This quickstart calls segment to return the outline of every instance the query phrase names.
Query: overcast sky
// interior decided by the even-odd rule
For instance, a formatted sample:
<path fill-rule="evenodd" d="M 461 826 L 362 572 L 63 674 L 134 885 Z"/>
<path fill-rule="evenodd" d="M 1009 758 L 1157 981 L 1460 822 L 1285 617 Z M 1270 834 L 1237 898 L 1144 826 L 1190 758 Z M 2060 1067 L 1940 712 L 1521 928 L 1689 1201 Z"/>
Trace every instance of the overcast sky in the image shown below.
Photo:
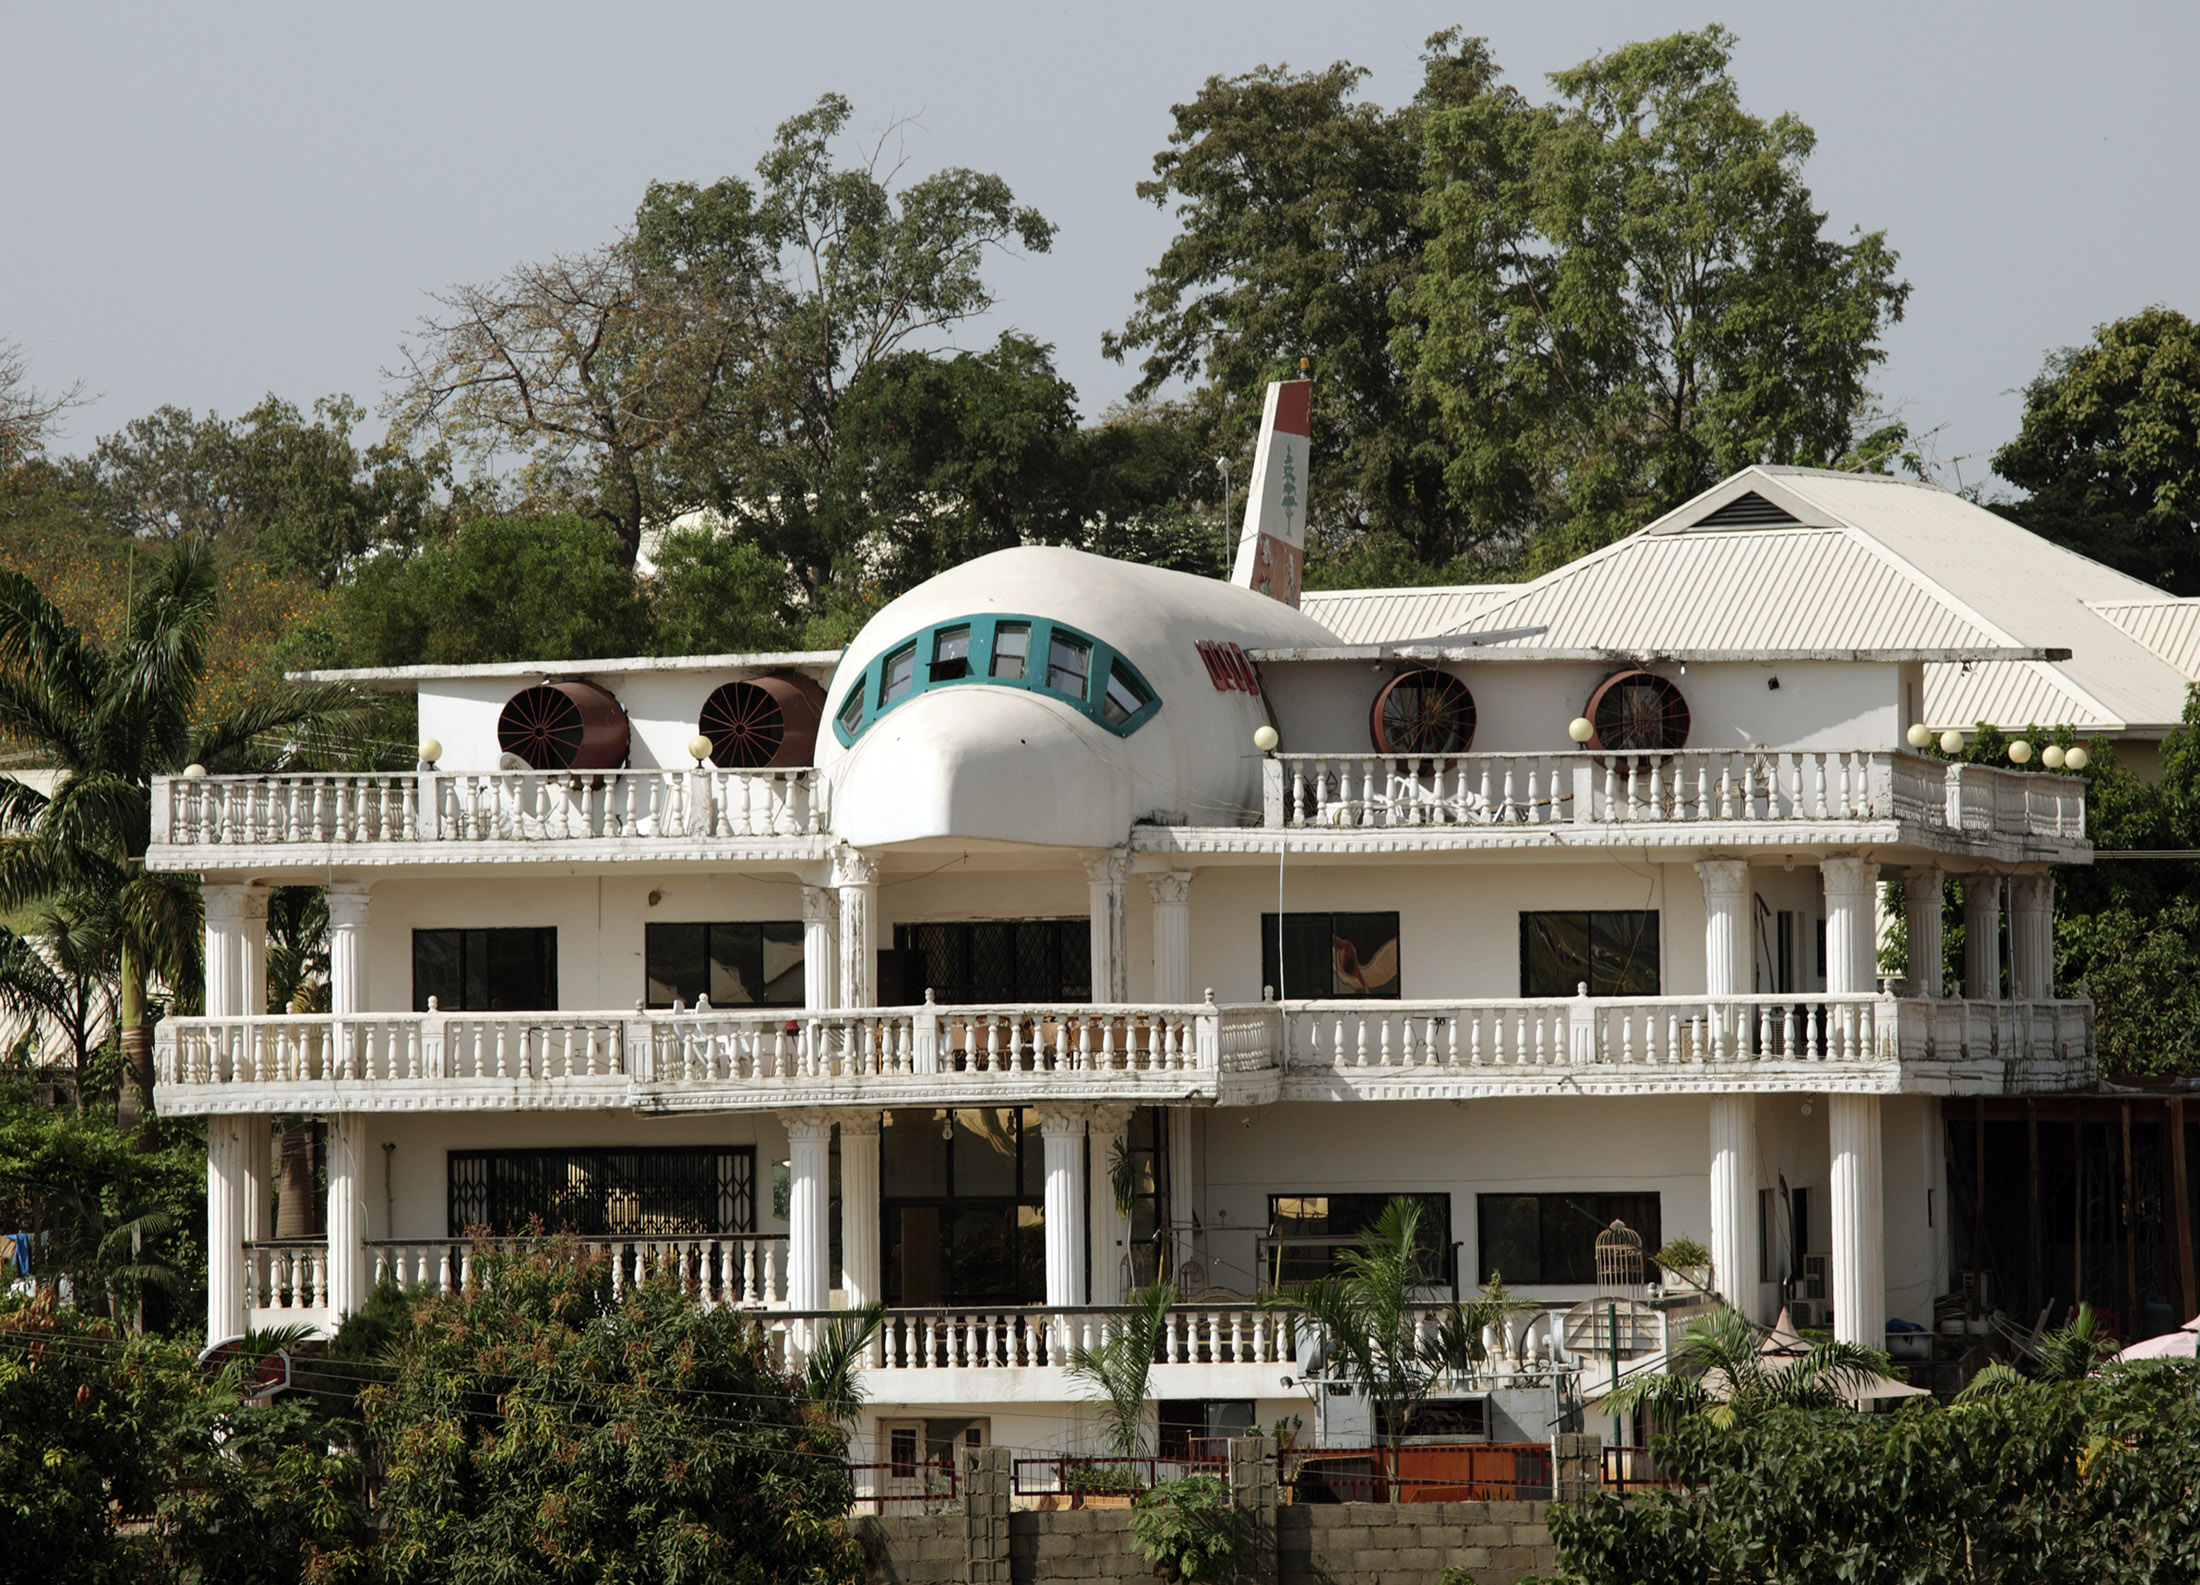
<path fill-rule="evenodd" d="M 998 172 L 1061 228 L 1053 253 L 998 267 L 999 312 L 966 345 L 1011 325 L 1052 342 L 1089 418 L 1125 391 L 1132 374 L 1098 352 L 1171 233 L 1168 218 L 1134 196 L 1182 101 L 1210 74 L 1348 58 L 1371 69 L 1370 96 L 1388 105 L 1412 95 L 1425 35 L 1453 23 L 1486 35 L 1513 82 L 1541 98 L 1543 74 L 1628 40 L 1723 20 L 1741 36 L 1735 71 L 1752 110 L 1797 112 L 1820 137 L 1806 177 L 1837 230 L 1885 228 L 1915 290 L 1877 382 L 1886 400 L 1974 483 L 2020 413 L 2019 389 L 2050 349 L 2154 301 L 2200 315 L 2200 4 L 1997 5 L 1327 4 L 888 5 L 464 4 L 110 6 L 9 1 L 0 51 L 0 339 L 19 341 L 41 385 L 83 379 L 99 399 L 71 420 L 68 451 L 163 403 L 237 414 L 270 390 L 300 402 L 341 390 L 376 408 L 399 342 L 437 287 L 606 240 L 630 217 L 647 180 L 749 174 L 776 124 L 831 89 L 850 96 L 863 129 L 906 116 L 912 170 L 959 164 Z"/>

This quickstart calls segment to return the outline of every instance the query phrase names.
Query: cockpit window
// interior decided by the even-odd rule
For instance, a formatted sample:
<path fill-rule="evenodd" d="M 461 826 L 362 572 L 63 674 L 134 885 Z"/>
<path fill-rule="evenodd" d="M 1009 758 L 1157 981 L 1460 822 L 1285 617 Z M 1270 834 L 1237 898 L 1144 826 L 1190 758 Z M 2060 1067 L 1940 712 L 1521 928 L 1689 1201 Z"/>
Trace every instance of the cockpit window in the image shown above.
<path fill-rule="evenodd" d="M 1028 624 L 1002 622 L 995 625 L 993 636 L 990 674 L 994 679 L 1021 680 L 1025 675 L 1030 630 Z"/>
<path fill-rule="evenodd" d="M 959 680 L 969 675 L 970 628 L 966 625 L 939 629 L 935 635 L 929 672 L 933 684 Z"/>
<path fill-rule="evenodd" d="M 1149 702 L 1149 697 L 1140 682 L 1119 657 L 1111 664 L 1101 706 L 1102 719 L 1111 724 L 1120 725 L 1127 721 Z"/>
<path fill-rule="evenodd" d="M 1091 655 L 1089 642 L 1056 629 L 1051 639 L 1049 653 L 1048 686 L 1053 691 L 1081 699 L 1086 695 Z"/>
<path fill-rule="evenodd" d="M 876 719 L 910 699 L 942 687 L 978 684 L 1041 691 L 1071 706 L 1115 735 L 1130 736 L 1161 708 L 1161 700 L 1129 659 L 1101 640 L 1050 619 L 1010 615 L 958 617 L 910 636 L 872 660 L 859 677 L 850 679 L 832 727 L 843 746 L 852 745 Z"/>

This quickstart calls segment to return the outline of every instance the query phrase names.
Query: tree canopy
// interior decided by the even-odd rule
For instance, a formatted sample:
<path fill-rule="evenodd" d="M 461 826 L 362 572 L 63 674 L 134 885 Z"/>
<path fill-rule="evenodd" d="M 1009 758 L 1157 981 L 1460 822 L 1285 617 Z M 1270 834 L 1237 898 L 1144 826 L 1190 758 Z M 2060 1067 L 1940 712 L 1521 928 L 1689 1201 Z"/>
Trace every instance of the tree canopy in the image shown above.
<path fill-rule="evenodd" d="M 2090 343 L 2053 352 L 2028 388 L 2020 433 L 1993 456 L 1995 470 L 2030 496 L 2007 509 L 2023 526 L 2183 598 L 2200 594 L 2200 324 L 2168 307 L 2157 305 L 2097 329 Z"/>

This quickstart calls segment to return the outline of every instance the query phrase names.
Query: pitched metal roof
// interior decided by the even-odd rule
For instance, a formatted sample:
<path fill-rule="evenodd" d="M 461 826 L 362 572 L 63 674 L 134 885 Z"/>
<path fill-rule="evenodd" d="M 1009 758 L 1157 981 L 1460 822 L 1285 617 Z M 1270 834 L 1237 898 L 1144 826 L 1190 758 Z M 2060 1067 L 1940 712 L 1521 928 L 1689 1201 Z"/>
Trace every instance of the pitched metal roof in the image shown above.
<path fill-rule="evenodd" d="M 1347 643 L 1384 643 L 1474 629 L 1545 628 L 1540 635 L 1504 645 L 1517 651 L 1946 651 L 1979 659 L 1926 666 L 1925 714 L 1939 726 L 2066 724 L 2089 730 L 2155 732 L 2181 719 L 2186 683 L 2200 678 L 2200 601 L 2171 601 L 2152 587 L 2031 533 L 2015 523 L 1937 486 L 1902 479 L 1783 467 L 1754 467 L 1738 473 L 1629 537 L 1525 585 L 1449 590 L 1372 590 L 1307 596 L 1307 609 Z M 2012 649 L 2071 652 L 2066 660 L 1985 659 Z"/>
<path fill-rule="evenodd" d="M 1479 608 L 1517 591 L 1516 584 L 1306 591 L 1301 596 L 1301 609 L 1321 623 L 1346 644 L 1377 643 L 1429 637 L 1455 632 L 1470 622 Z"/>

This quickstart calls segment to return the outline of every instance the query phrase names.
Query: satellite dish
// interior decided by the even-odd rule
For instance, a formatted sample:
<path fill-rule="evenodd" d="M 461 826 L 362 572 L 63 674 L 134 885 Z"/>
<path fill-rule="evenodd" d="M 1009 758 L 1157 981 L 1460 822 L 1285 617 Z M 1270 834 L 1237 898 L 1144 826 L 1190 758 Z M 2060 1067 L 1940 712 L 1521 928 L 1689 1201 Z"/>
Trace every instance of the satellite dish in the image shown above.
<path fill-rule="evenodd" d="M 528 762 L 515 753 L 505 752 L 499 756 L 498 767 L 499 771 L 506 772 L 526 771 L 532 768 Z"/>

